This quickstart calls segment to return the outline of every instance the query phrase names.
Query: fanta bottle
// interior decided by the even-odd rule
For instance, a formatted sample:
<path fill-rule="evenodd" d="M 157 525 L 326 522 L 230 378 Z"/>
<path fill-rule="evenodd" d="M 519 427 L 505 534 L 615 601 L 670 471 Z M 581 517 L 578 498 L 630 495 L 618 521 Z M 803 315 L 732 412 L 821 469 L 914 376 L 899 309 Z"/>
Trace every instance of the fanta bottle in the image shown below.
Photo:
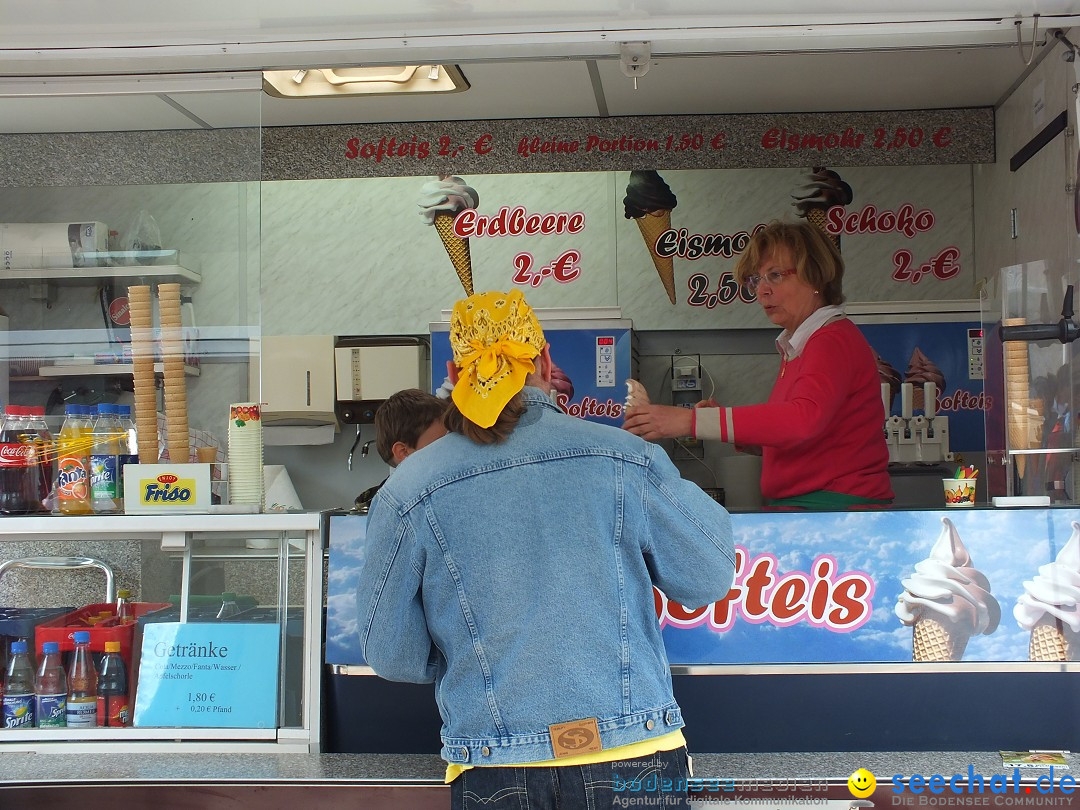
<path fill-rule="evenodd" d="M 90 451 L 91 439 L 88 424 L 82 417 L 82 407 L 70 404 L 65 410 L 65 421 L 57 438 L 57 509 L 61 514 L 76 515 L 91 515 L 90 484 Z"/>

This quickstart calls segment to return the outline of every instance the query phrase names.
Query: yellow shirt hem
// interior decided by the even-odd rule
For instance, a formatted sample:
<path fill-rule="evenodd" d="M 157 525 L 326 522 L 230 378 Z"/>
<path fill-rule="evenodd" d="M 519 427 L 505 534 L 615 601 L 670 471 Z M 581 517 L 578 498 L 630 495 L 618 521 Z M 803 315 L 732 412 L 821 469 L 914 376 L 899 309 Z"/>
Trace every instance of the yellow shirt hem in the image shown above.
<path fill-rule="evenodd" d="M 623 760 L 640 759 L 661 751 L 668 751 L 685 746 L 686 742 L 681 729 L 664 735 L 606 750 L 564 758 L 524 763 L 517 763 L 498 766 L 478 766 L 455 763 L 448 763 L 444 780 L 444 784 L 450 784 L 466 770 L 476 767 L 556 767 L 571 766 Z"/>

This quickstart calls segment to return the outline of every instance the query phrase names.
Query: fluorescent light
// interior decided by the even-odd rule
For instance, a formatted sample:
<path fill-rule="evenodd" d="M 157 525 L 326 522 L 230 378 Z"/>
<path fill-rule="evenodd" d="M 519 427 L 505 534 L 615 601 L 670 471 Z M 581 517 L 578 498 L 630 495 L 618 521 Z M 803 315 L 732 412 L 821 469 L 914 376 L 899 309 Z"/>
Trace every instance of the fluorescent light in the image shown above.
<path fill-rule="evenodd" d="M 457 65 L 431 65 L 367 66 L 279 70 L 263 72 L 263 88 L 268 94 L 283 98 L 321 98 L 338 96 L 410 94 L 423 93 L 458 92 L 468 89 L 469 85 Z"/>

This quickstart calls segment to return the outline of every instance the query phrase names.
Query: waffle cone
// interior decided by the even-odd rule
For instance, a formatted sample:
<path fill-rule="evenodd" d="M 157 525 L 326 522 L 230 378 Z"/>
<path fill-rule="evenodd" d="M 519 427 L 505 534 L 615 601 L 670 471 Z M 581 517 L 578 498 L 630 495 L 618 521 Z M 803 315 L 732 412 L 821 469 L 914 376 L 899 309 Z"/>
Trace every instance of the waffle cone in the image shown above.
<path fill-rule="evenodd" d="M 1028 406 L 1030 397 L 1029 388 L 1029 365 L 1027 345 L 1006 345 L 1004 368 L 1006 403 L 1006 425 L 1009 449 L 1028 449 L 1029 443 Z M 1026 457 L 1022 455 L 1014 456 L 1017 472 L 1020 478 L 1024 477 L 1026 466 Z M 1023 318 L 1002 319 L 1002 325 L 1023 325 L 1027 320 Z"/>
<path fill-rule="evenodd" d="M 144 411 L 137 401 L 136 410 L 139 416 L 136 422 L 137 440 L 139 451 L 139 462 L 145 464 L 157 463 L 159 457 L 158 450 L 158 444 L 156 412 L 152 406 L 146 412 L 146 416 L 141 415 Z"/>
<path fill-rule="evenodd" d="M 1029 661 L 1073 661 L 1080 660 L 1080 636 L 1060 620 L 1048 615 L 1042 618 L 1032 629 L 1029 644 Z"/>
<path fill-rule="evenodd" d="M 642 216 L 635 218 L 643 239 L 648 249 L 655 268 L 660 277 L 670 302 L 675 305 L 676 301 L 673 261 L 672 257 L 662 257 L 657 254 L 655 246 L 660 235 L 671 228 L 671 210 L 662 209 Z"/>
<path fill-rule="evenodd" d="M 453 216 L 449 214 L 437 214 L 434 219 L 434 224 L 445 249 L 453 264 L 456 272 L 467 296 L 472 296 L 474 292 L 470 249 L 468 239 L 457 236 L 453 230 Z"/>
<path fill-rule="evenodd" d="M 960 661 L 971 635 L 956 628 L 930 618 L 922 617 L 913 625 L 913 661 L 919 662 L 940 661 Z"/>
<path fill-rule="evenodd" d="M 841 248 L 841 240 L 840 236 L 829 233 L 826 228 L 826 209 L 810 209 L 806 215 L 806 220 L 820 230 L 836 247 L 839 252 Z M 923 407 L 919 404 L 917 407 Z"/>

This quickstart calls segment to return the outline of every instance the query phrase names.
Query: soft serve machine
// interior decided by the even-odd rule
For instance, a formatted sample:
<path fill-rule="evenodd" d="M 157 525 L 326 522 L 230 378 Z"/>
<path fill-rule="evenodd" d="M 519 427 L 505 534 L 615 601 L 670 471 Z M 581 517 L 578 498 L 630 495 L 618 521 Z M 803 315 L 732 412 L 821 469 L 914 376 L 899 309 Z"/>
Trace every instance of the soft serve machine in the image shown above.
<path fill-rule="evenodd" d="M 949 418 L 936 412 L 936 406 L 938 393 L 936 383 L 928 381 L 923 383 L 917 392 L 921 399 L 922 413 L 916 413 L 916 392 L 914 383 L 902 383 L 900 387 L 901 411 L 899 415 L 888 416 L 884 424 L 890 463 L 920 463 L 931 464 L 954 460 L 949 443 Z M 892 397 L 891 386 L 887 383 L 881 383 L 883 405 L 886 414 L 890 413 Z"/>

